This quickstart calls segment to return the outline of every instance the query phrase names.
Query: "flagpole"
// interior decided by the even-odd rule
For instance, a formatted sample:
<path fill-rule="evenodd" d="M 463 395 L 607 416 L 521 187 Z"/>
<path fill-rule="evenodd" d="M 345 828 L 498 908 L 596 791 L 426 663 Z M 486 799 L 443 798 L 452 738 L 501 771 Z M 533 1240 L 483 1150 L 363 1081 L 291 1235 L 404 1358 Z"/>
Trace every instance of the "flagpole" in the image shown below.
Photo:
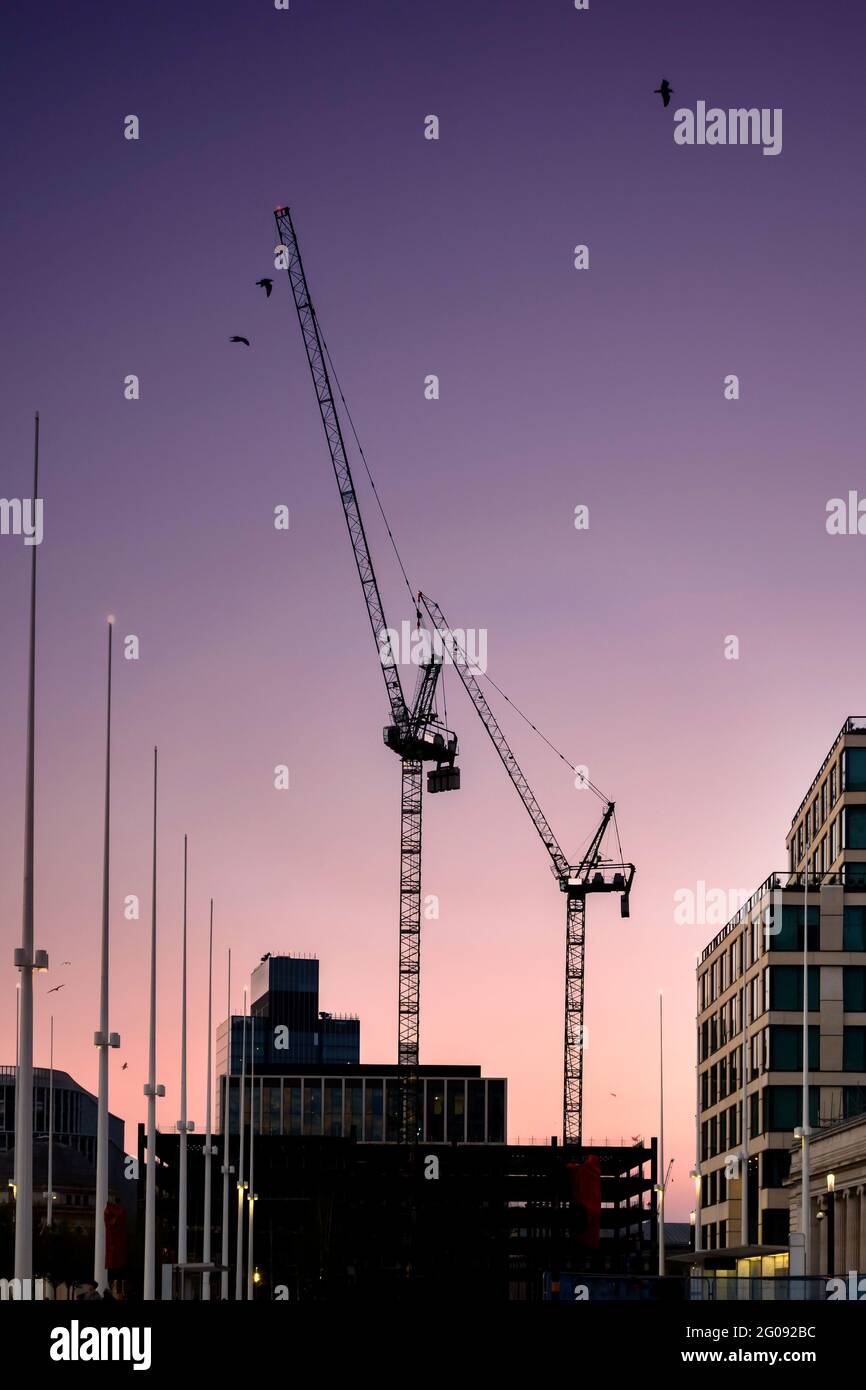
<path fill-rule="evenodd" d="M 156 1084 L 156 1004 L 157 888 L 157 788 L 158 750 L 154 747 L 153 797 L 152 901 L 150 960 L 149 1055 L 148 1082 L 143 1089 L 147 1099 L 147 1154 L 143 1293 L 145 1301 L 155 1301 L 156 1247 L 156 1098 L 165 1094 L 165 1086 Z"/>
<path fill-rule="evenodd" d="M 659 989 L 659 1150 L 660 1178 L 658 1188 L 658 1276 L 663 1277 L 665 1273 L 665 1216 L 664 1212 L 666 1179 L 664 1157 L 664 1084 L 663 1061 L 663 994 Z"/>
<path fill-rule="evenodd" d="M 255 1047 L 255 1017 L 251 1015 L 250 1021 L 251 1029 L 251 1046 L 250 1067 L 251 1073 L 250 1096 L 250 1159 L 248 1201 L 247 1297 L 251 1301 L 253 1296 L 254 1250 L 254 1207 L 255 1203 L 254 1170 L 255 1099 L 255 1074 L 254 1069 Z"/>
<path fill-rule="evenodd" d="M 113 617 L 108 617 L 108 633 L 105 784 L 101 938 L 100 947 L 100 1002 L 99 1027 L 93 1039 L 98 1049 L 98 1087 L 95 1208 L 94 1221 L 94 1278 L 101 1294 L 106 1289 L 108 1281 L 106 1266 L 106 1238 L 104 1214 L 108 1199 L 108 1144 L 109 1048 L 120 1044 L 120 1035 L 109 1033 L 109 971 L 110 949 L 109 923 L 110 873 L 110 809 L 112 652 Z"/>
<path fill-rule="evenodd" d="M 804 1239 L 804 1275 L 808 1276 L 811 1272 L 810 1264 L 811 1250 L 810 1189 L 811 1178 L 810 1167 L 809 1046 L 808 1020 L 809 1014 L 808 981 L 808 884 L 811 845 L 809 830 L 809 812 L 807 810 L 806 856 L 804 874 L 804 919 L 803 964 L 802 1084 L 801 1153 L 801 1226 Z M 827 1271 L 832 1278 L 833 1270 Z"/>
<path fill-rule="evenodd" d="M 212 975 L 213 953 L 213 898 L 210 904 L 208 970 L 208 1017 L 207 1050 L 206 1113 L 203 1246 L 203 1263 L 207 1266 L 211 1261 L 212 1209 L 211 1173 L 213 1148 L 212 1143 L 212 1118 L 211 1099 L 212 1077 Z M 210 1301 L 210 1274 L 206 1271 L 203 1276 L 202 1295 L 203 1301 Z"/>
<path fill-rule="evenodd" d="M 179 1147 L 178 1245 L 178 1264 L 185 1267 L 188 1257 L 188 1132 L 191 1127 L 187 1119 L 187 896 L 188 874 L 187 839 L 184 835 L 182 967 L 181 1050 L 180 1085 L 181 1116 L 176 1127 L 180 1136 Z M 181 1272 L 181 1298 L 185 1297 L 186 1289 L 185 1274 Z"/>
<path fill-rule="evenodd" d="M 231 1031 L 231 949 L 228 954 L 227 1012 L 227 1059 L 223 1097 L 223 1138 L 222 1163 L 223 1185 L 221 1243 L 221 1299 L 227 1302 L 229 1291 L 229 1181 L 233 1168 L 229 1161 L 229 1112 L 232 1038 Z"/>
<path fill-rule="evenodd" d="M 48 1132 L 48 1165 L 46 1226 L 50 1229 L 53 1223 L 53 1073 L 54 1037 L 54 1020 L 53 1013 L 50 1017 L 50 1057 L 49 1080 L 49 1109 Z"/>
<path fill-rule="evenodd" d="M 244 1162 L 244 1109 L 245 1105 L 246 1029 L 247 991 L 245 987 L 243 995 L 242 1036 L 242 1063 L 240 1081 L 239 1112 L 239 1154 L 237 1190 L 238 1194 L 236 1257 L 235 1300 L 243 1300 L 243 1232 Z"/>
<path fill-rule="evenodd" d="M 20 972 L 19 1062 L 16 1091 L 15 1158 L 16 1203 L 14 1277 L 21 1281 L 32 1281 L 33 1259 L 32 1221 L 33 1193 L 33 976 L 35 969 L 48 969 L 48 957 L 45 951 L 34 952 L 35 727 L 36 563 L 37 547 L 33 544 L 31 561 L 25 799 L 24 872 L 21 946 L 14 952 L 14 965 Z M 33 508 L 35 516 L 38 490 L 39 453 L 39 413 L 35 417 L 33 487 Z"/>

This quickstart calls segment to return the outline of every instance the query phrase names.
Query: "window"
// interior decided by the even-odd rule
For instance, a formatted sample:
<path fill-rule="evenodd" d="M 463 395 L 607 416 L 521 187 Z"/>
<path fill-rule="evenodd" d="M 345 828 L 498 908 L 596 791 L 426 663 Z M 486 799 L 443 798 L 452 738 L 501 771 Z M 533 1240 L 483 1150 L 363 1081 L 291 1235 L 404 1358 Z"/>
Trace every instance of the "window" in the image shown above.
<path fill-rule="evenodd" d="M 827 781 L 825 780 L 822 785 L 820 791 L 821 820 L 822 824 L 826 820 L 827 810 Z"/>
<path fill-rule="evenodd" d="M 843 967 L 843 1007 L 845 1012 L 855 1012 L 866 1011 L 866 967 Z"/>
<path fill-rule="evenodd" d="M 322 1131 L 322 1084 L 320 1079 L 312 1079 L 306 1078 L 304 1082 L 304 1136 L 311 1136 L 320 1135 Z"/>
<path fill-rule="evenodd" d="M 843 1096 L 844 1118 L 853 1118 L 866 1113 L 866 1087 L 862 1086 L 843 1087 Z"/>
<path fill-rule="evenodd" d="M 704 1070 L 701 1074 L 701 1108 L 704 1109 L 708 1108 L 709 1102 L 709 1070 Z"/>
<path fill-rule="evenodd" d="M 710 1070 L 710 1106 L 715 1105 L 718 1099 L 717 1071 L 717 1067 L 713 1066 Z"/>
<path fill-rule="evenodd" d="M 749 1125 L 750 1137 L 756 1137 L 760 1132 L 760 1097 L 757 1092 L 749 1097 Z M 774 1088 L 768 1088 L 769 1091 Z"/>
<path fill-rule="evenodd" d="M 363 1084 L 362 1080 L 354 1078 L 347 1078 L 345 1084 L 344 1107 L 344 1133 L 347 1138 L 359 1140 L 363 1137 L 363 1113 L 362 1094 Z"/>
<path fill-rule="evenodd" d="M 848 849 L 866 849 L 866 806 L 852 806 L 844 809 L 844 847 Z"/>
<path fill-rule="evenodd" d="M 399 1142 L 400 1136 L 402 1099 L 400 1082 L 397 1078 L 383 1079 L 385 1087 L 385 1136 L 386 1142 Z M 418 1138 L 421 1134 L 420 1125 L 420 1116 L 416 1120 Z"/>
<path fill-rule="evenodd" d="M 764 1152 L 762 1160 L 762 1187 L 781 1187 L 789 1175 L 790 1167 L 790 1152 L 786 1149 L 769 1149 Z"/>
<path fill-rule="evenodd" d="M 724 1151 L 727 1146 L 727 1117 L 724 1110 L 719 1116 L 718 1135 L 720 1151 Z"/>
<path fill-rule="evenodd" d="M 845 1026 L 843 1032 L 843 1070 L 861 1072 L 866 1071 L 866 1027 L 858 1026 Z"/>
<path fill-rule="evenodd" d="M 834 805 L 837 799 L 837 765 L 835 761 L 830 771 L 830 806 Z"/>
<path fill-rule="evenodd" d="M 762 1214 L 762 1243 L 766 1245 L 774 1245 L 787 1246 L 789 1236 L 789 1211 L 784 1208 L 766 1208 Z"/>
<path fill-rule="evenodd" d="M 769 1006 L 771 1010 L 782 1010 L 803 1011 L 802 967 L 795 965 L 774 965 L 770 970 L 770 997 Z M 808 1011 L 817 1011 L 820 1006 L 820 966 L 808 966 Z"/>
<path fill-rule="evenodd" d="M 469 1142 L 484 1142 L 485 1084 L 483 1080 L 477 1080 L 469 1079 L 467 1083 L 468 1101 L 467 1128 L 467 1138 Z"/>
<path fill-rule="evenodd" d="M 340 1079 L 328 1078 L 325 1083 L 324 1134 L 333 1137 L 341 1137 L 342 1083 Z"/>
<path fill-rule="evenodd" d="M 769 1068 L 774 1071 L 802 1071 L 802 1028 L 798 1025 L 774 1025 L 769 1028 L 769 1039 L 770 1053 Z M 820 1025 L 809 1025 L 809 1069 L 820 1070 Z"/>
<path fill-rule="evenodd" d="M 843 910 L 843 950 L 850 951 L 859 951 L 866 950 L 866 907 L 846 905 Z"/>
<path fill-rule="evenodd" d="M 832 864 L 838 856 L 839 840 L 839 819 L 838 815 L 833 821 L 831 825 L 830 836 L 830 859 Z"/>
<path fill-rule="evenodd" d="M 463 1079 L 449 1080 L 447 1084 L 447 1138 L 450 1143 L 456 1142 L 461 1143 L 465 1141 L 465 1083 Z"/>
<path fill-rule="evenodd" d="M 768 937 L 769 949 L 773 951 L 803 951 L 803 941 L 804 907 L 791 904 L 782 906 L 781 923 L 776 912 L 773 926 L 780 929 Z M 820 950 L 820 907 L 809 905 L 808 951 Z"/>
<path fill-rule="evenodd" d="M 866 748 L 848 748 L 843 751 L 842 760 L 842 788 L 846 791 L 866 791 Z"/>
<path fill-rule="evenodd" d="M 444 1142 L 445 1125 L 445 1085 L 444 1080 L 427 1080 L 426 1125 L 426 1139 L 431 1142 Z"/>
<path fill-rule="evenodd" d="M 383 1081 L 379 1079 L 367 1079 L 365 1086 L 365 1141 L 370 1142 L 381 1142 L 383 1138 Z"/>
<path fill-rule="evenodd" d="M 488 1109 L 488 1143 L 505 1143 L 505 1080 L 488 1080 L 487 1085 Z"/>
<path fill-rule="evenodd" d="M 764 1089 L 766 1126 L 767 1130 L 785 1130 L 790 1131 L 801 1124 L 802 1108 L 802 1088 L 796 1085 L 775 1086 L 771 1085 Z M 809 1092 L 810 1126 L 817 1126 L 819 1113 L 819 1087 L 810 1085 Z"/>

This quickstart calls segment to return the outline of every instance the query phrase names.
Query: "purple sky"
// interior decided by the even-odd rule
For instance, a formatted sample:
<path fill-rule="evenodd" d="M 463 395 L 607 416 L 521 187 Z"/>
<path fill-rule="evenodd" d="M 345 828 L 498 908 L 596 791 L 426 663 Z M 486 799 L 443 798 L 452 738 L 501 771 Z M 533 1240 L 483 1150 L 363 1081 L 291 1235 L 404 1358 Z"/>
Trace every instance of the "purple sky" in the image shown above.
<path fill-rule="evenodd" d="M 160 1125 L 176 1121 L 181 836 L 190 833 L 193 1117 L 203 1124 L 206 898 L 216 898 L 216 1013 L 224 1013 L 224 948 L 232 945 L 237 986 L 265 949 L 318 952 L 325 1009 L 360 1012 L 364 1061 L 393 1060 L 396 1052 L 398 767 L 380 743 L 387 708 L 285 277 L 267 302 L 253 281 L 272 271 L 273 206 L 291 204 L 315 302 L 413 583 L 433 593 L 454 625 L 487 628 L 490 674 L 617 803 L 625 852 L 638 866 L 630 923 L 597 901 L 589 915 L 585 1134 L 600 1140 L 657 1132 L 656 989 L 666 990 L 668 1149 L 676 1158 L 669 1212 L 686 1215 L 693 1153 L 694 957 L 716 928 L 673 924 L 673 893 L 696 885 L 749 890 L 782 862 L 788 821 L 845 715 L 862 712 L 862 538 L 826 535 L 826 500 L 863 485 L 863 16 L 844 3 L 624 3 L 560 0 L 402 3 L 294 0 L 287 14 L 265 1 L 68 7 L 8 3 L 2 22 L 4 309 L 1 495 L 28 491 L 33 410 L 41 410 L 45 537 L 40 562 L 36 944 L 51 950 L 52 977 L 37 984 L 37 1062 L 47 1062 L 48 1009 L 54 1005 L 58 1064 L 95 1086 L 105 614 L 142 641 L 140 662 L 116 662 L 112 1026 L 123 1034 L 110 1103 L 131 1125 L 144 1116 L 150 748 L 161 746 Z M 463 791 L 426 803 L 424 891 L 440 895 L 441 917 L 423 931 L 422 1061 L 473 1061 L 510 1080 L 510 1136 L 548 1136 L 560 1129 L 563 905 L 536 837 L 452 672 L 447 688 L 450 721 L 461 736 Z M 0 905 L 7 961 L 0 1053 L 14 1061 L 14 948 L 20 930 L 27 558 L 20 539 L 1 537 Z M 597 804 L 500 704 L 503 724 L 567 852 L 575 852 L 597 820 Z M 708 105 L 784 108 L 784 149 L 675 147 L 673 109 Z M 368 490 L 360 489 L 391 623 L 411 615 Z M 123 921 L 125 894 L 141 894 L 142 922 Z M 290 765 L 291 792 L 272 790 L 274 764 Z M 291 506 L 289 534 L 272 530 L 272 507 Z M 665 75 L 676 92 L 667 112 L 652 91 Z M 141 400 L 123 400 L 125 374 L 140 375 Z M 741 400 L 723 400 L 725 374 L 740 375 Z M 590 271 L 572 268 L 575 244 L 590 245 Z M 426 374 L 441 376 L 441 400 L 424 400 Z M 573 530 L 576 504 L 590 506 L 590 530 Z M 724 660 L 725 635 L 740 637 L 740 660 Z M 442 122 L 438 143 L 422 138 L 429 113 Z M 122 138 L 129 113 L 140 116 L 140 140 Z"/>

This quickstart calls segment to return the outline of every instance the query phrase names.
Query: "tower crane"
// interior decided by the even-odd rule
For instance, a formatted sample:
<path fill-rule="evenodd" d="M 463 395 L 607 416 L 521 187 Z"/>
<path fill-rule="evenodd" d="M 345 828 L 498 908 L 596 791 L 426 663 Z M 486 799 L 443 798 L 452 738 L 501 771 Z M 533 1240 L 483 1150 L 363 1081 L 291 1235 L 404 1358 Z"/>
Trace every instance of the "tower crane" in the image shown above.
<path fill-rule="evenodd" d="M 399 757 L 401 766 L 401 827 L 400 852 L 398 1055 L 400 1071 L 400 1137 L 405 1143 L 418 1137 L 416 1076 L 419 1057 L 419 1022 L 422 814 L 422 777 L 424 761 L 436 764 L 428 770 L 427 786 L 430 793 L 460 789 L 460 770 L 455 765 L 458 737 L 439 722 L 434 711 L 436 689 L 442 665 L 442 657 L 432 652 L 428 660 L 421 660 L 411 709 L 405 700 L 396 657 L 388 637 L 389 630 L 357 496 L 331 382 L 327 350 L 310 294 L 291 213 L 287 206 L 275 209 L 278 244 L 285 249 L 286 268 L 360 582 L 388 696 L 391 721 L 383 730 L 384 744 Z M 420 627 L 420 612 L 416 604 L 416 618 Z"/>
<path fill-rule="evenodd" d="M 488 703 L 462 646 L 448 625 L 437 602 L 420 592 L 418 596 L 439 636 L 447 642 L 455 668 L 501 760 L 550 857 L 553 873 L 566 899 L 566 942 L 563 1087 L 563 1144 L 580 1146 L 582 1139 L 583 1049 L 585 923 L 586 897 L 592 893 L 620 893 L 621 916 L 629 917 L 629 896 L 635 871 L 634 864 L 607 861 L 600 853 L 606 830 L 615 816 L 615 803 L 607 801 L 602 818 L 580 862 L 573 865 L 564 853 Z"/>

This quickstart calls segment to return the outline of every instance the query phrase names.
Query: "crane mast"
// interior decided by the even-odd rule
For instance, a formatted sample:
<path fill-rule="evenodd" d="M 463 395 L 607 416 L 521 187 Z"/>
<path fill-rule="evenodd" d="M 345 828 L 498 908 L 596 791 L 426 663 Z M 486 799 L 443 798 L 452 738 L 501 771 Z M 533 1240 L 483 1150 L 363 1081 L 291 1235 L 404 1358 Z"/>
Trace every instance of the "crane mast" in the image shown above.
<path fill-rule="evenodd" d="M 595 892 L 619 892 L 623 917 L 628 915 L 628 898 L 634 874 L 634 865 L 611 863 L 602 859 L 601 848 L 608 825 L 614 816 L 615 804 L 610 801 L 580 863 L 572 865 L 562 850 L 537 799 L 487 701 L 464 650 L 448 624 L 438 604 L 426 594 L 418 596 L 440 638 L 447 640 L 456 670 L 550 858 L 553 872 L 562 892 L 566 894 L 566 940 L 563 1081 L 563 1143 L 580 1146 L 582 1139 L 585 925 L 586 895 Z"/>
<path fill-rule="evenodd" d="M 405 1143 L 418 1137 L 416 1077 L 419 1055 L 420 955 L 422 816 L 422 781 L 424 761 L 436 763 L 428 772 L 428 791 L 435 792 L 460 789 L 460 771 L 455 765 L 457 737 L 434 719 L 433 706 L 442 662 L 434 656 L 420 664 L 412 710 L 407 707 L 396 658 L 387 636 L 389 630 L 354 484 L 327 363 L 325 346 L 308 286 L 296 233 L 288 207 L 274 210 L 279 247 L 286 251 L 286 268 L 366 608 L 384 678 L 392 722 L 383 731 L 384 743 L 401 759 L 401 807 L 398 1016 L 398 1062 L 401 1068 L 399 1135 Z"/>

